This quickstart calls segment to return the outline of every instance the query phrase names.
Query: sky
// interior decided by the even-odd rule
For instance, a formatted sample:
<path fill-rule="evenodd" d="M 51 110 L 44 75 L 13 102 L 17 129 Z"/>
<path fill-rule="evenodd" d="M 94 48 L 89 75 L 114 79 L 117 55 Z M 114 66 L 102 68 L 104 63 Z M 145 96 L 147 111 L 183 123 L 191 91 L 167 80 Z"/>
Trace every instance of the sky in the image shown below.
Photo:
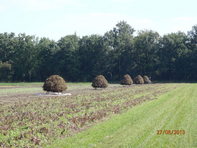
<path fill-rule="evenodd" d="M 191 27 L 197 24 L 197 0 L 0 0 L 0 33 L 7 32 L 13 32 L 17 34 L 21 33 L 25 33 L 29 35 L 34 35 L 38 37 L 47 37 L 54 40 L 58 40 L 62 37 L 75 33 L 79 36 L 83 36 L 87 35 L 96 34 L 102 35 L 113 28 L 119 22 L 124 20 L 137 31 L 146 29 L 156 31 L 162 35 L 173 32 L 182 31 L 186 33 L 193 28 Z"/>

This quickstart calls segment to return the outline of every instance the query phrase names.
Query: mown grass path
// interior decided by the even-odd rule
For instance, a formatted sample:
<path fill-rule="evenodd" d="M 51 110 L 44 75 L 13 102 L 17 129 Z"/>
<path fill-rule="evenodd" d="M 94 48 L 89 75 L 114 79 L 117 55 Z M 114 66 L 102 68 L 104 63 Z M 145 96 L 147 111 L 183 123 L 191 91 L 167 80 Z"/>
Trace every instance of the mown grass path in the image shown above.
<path fill-rule="evenodd" d="M 149 148 L 197 148 L 197 84 L 176 84 L 181 86 L 167 93 L 161 95 L 158 99 L 144 103 L 135 107 L 130 109 L 125 113 L 114 116 L 110 119 L 99 124 L 91 128 L 72 137 L 67 138 L 63 140 L 56 141 L 51 147 L 66 148 L 86 148 L 90 147 L 107 148 Z M 168 130 L 184 130 L 186 134 L 164 134 L 157 134 L 158 129 L 163 131 Z"/>

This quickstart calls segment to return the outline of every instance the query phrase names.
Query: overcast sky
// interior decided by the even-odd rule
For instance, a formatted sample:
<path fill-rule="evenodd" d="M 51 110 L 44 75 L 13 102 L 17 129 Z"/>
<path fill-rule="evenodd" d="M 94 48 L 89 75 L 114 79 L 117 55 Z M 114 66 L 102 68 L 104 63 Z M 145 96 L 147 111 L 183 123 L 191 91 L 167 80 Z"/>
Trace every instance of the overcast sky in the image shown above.
<path fill-rule="evenodd" d="M 0 0 L 0 33 L 6 32 L 23 33 L 40 37 L 48 37 L 51 39 L 57 40 L 64 36 L 75 33 L 80 36 L 94 34 L 98 34 L 102 35 L 114 27 L 119 21 L 123 20 L 130 24 L 135 30 L 150 29 L 158 32 L 162 35 L 167 33 L 179 31 L 180 30 L 186 32 L 192 28 L 192 26 L 197 24 L 197 0 Z"/>

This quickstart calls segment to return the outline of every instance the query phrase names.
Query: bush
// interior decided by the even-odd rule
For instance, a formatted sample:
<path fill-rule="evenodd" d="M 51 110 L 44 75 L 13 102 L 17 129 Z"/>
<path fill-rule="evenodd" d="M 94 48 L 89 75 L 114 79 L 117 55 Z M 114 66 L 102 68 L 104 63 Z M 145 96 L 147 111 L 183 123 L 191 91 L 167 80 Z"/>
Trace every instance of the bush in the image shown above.
<path fill-rule="evenodd" d="M 129 85 L 133 84 L 133 81 L 129 74 L 125 74 L 127 75 L 124 75 L 122 81 L 121 79 L 121 84 L 124 85 Z"/>
<path fill-rule="evenodd" d="M 135 84 L 144 84 L 144 80 L 141 75 L 137 75 L 139 76 L 136 76 L 134 80 Z"/>
<path fill-rule="evenodd" d="M 43 90 L 49 92 L 62 92 L 66 90 L 67 88 L 66 83 L 64 79 L 58 75 L 53 75 L 51 76 L 45 80 L 43 87 Z"/>
<path fill-rule="evenodd" d="M 151 82 L 151 81 L 148 76 L 144 75 L 146 76 L 143 76 L 144 82 L 146 84 L 150 84 Z"/>
<path fill-rule="evenodd" d="M 99 88 L 104 88 L 108 87 L 108 82 L 103 75 L 99 75 L 97 76 L 96 76 L 92 82 L 92 87 L 96 88 L 94 89 Z"/>
<path fill-rule="evenodd" d="M 6 82 L 10 80 L 11 78 L 11 64 L 7 63 L 9 62 L 3 62 L 5 63 L 0 62 L 0 81 L 2 81 Z"/>

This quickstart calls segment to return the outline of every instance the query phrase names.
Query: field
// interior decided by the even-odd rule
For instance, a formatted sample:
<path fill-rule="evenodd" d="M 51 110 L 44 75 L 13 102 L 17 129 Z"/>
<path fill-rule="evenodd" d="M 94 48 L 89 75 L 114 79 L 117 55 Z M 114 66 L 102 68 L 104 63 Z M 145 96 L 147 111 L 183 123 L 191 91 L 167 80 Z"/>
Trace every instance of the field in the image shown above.
<path fill-rule="evenodd" d="M 118 84 L 112 84 L 106 89 L 93 90 L 90 83 L 69 83 L 67 92 L 71 93 L 73 96 L 43 96 L 37 95 L 43 92 L 41 87 L 43 83 L 0 83 L 0 147 L 7 148 L 12 147 L 29 148 L 27 147 L 74 148 L 84 148 L 91 147 L 106 148 L 110 147 L 117 148 L 123 147 L 156 148 L 192 148 L 197 147 L 197 84 L 176 83 L 137 85 L 133 85 L 129 87 L 122 86 Z"/>

